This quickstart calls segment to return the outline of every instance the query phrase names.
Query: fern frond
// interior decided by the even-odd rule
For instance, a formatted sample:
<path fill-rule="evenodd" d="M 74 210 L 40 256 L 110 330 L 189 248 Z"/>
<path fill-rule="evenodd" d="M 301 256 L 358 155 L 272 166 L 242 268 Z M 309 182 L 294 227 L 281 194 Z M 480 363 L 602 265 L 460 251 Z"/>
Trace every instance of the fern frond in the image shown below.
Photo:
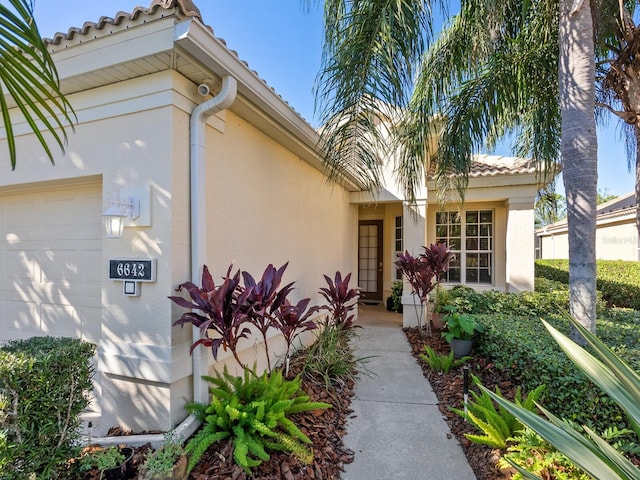
<path fill-rule="evenodd" d="M 292 405 L 287 411 L 289 415 L 301 412 L 332 408 L 331 404 L 323 402 L 306 402 Z"/>
<path fill-rule="evenodd" d="M 310 439 L 290 420 L 284 417 L 281 422 L 281 427 L 291 436 L 305 443 L 312 443 Z"/>
<path fill-rule="evenodd" d="M 491 421 L 484 422 L 470 411 L 468 411 L 467 416 L 474 425 L 484 433 L 484 435 L 465 434 L 465 436 L 472 441 L 483 444 L 502 449 L 506 448 L 506 441 L 508 435 L 504 436 L 504 431 L 499 427 L 494 426 L 502 421 L 498 415 L 494 415 Z"/>
<path fill-rule="evenodd" d="M 188 442 L 184 451 L 190 454 L 189 462 L 187 467 L 187 471 L 190 472 L 197 463 L 208 448 L 215 443 L 229 437 L 231 435 L 226 431 L 214 431 L 206 427 L 205 427 Z"/>

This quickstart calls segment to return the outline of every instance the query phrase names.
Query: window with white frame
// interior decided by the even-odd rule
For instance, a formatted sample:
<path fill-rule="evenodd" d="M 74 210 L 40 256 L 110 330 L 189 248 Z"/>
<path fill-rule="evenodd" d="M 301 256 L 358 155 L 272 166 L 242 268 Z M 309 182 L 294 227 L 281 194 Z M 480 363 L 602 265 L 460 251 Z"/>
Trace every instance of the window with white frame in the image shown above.
<path fill-rule="evenodd" d="M 397 255 L 403 253 L 403 239 L 402 235 L 403 229 L 403 216 L 396 216 L 395 218 L 394 241 L 396 257 L 397 259 Z M 396 269 L 396 280 L 402 280 L 402 272 L 398 269 Z"/>
<path fill-rule="evenodd" d="M 493 284 L 493 210 L 468 210 L 461 213 L 455 212 L 436 212 L 436 243 L 445 242 L 456 257 L 450 264 L 445 280 L 450 283 L 473 284 Z"/>

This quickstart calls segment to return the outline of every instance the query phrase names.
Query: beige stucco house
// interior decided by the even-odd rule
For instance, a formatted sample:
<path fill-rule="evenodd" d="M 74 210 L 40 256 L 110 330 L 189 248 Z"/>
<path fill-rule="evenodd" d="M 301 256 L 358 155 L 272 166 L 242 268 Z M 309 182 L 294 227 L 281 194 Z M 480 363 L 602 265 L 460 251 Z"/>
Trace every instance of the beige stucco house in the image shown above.
<path fill-rule="evenodd" d="M 537 184 L 534 168 L 525 161 L 495 157 L 477 157 L 461 217 L 454 216 L 457 206 L 442 210 L 436 204 L 432 180 L 426 178 L 422 200 L 411 206 L 390 186 L 373 198 L 347 177 L 337 184 L 327 182 L 317 148 L 318 133 L 232 51 L 203 22 L 196 7 L 188 0 L 155 0 L 147 7 L 72 29 L 49 40 L 49 48 L 58 67 L 63 89 L 78 115 L 78 122 L 65 153 L 57 153 L 53 167 L 33 135 L 15 113 L 19 164 L 13 173 L 4 154 L 0 159 L 0 199 L 0 341 L 37 335 L 76 336 L 97 343 L 95 399 L 90 416 L 97 436 L 116 424 L 132 430 L 168 430 L 185 419 L 184 402 L 207 398 L 206 386 L 199 377 L 229 360 L 223 353 L 215 366 L 209 351 L 198 349 L 191 357 L 192 330 L 171 325 L 183 312 L 166 298 L 185 280 L 199 283 L 203 263 L 219 278 L 233 261 L 237 267 L 259 276 L 269 262 L 278 266 L 290 261 L 285 280 L 296 281 L 295 295 L 318 302 L 323 273 L 353 272 L 369 299 L 384 299 L 398 275 L 393 266 L 396 251 L 406 249 L 417 253 L 424 244 L 445 240 L 456 249 L 458 262 L 449 273 L 449 283 L 464 283 L 480 289 L 523 290 L 533 287 L 533 205 Z M 113 197 L 140 205 L 140 214 L 130 220 L 121 237 L 107 238 L 102 219 Z M 126 276 L 139 266 L 154 271 L 141 282 Z M 257 341 L 254 337 L 243 344 L 245 358 L 256 357 Z M 6 151 L 4 130 L 0 130 L 0 151 Z M 279 338 L 272 338 L 273 349 L 277 355 Z"/>
<path fill-rule="evenodd" d="M 596 229 L 596 255 L 597 259 L 635 261 L 640 260 L 640 245 L 636 222 L 637 205 L 634 191 L 597 206 Z M 568 232 L 567 219 L 565 218 L 541 228 L 536 231 L 537 243 L 537 257 L 544 259 L 568 259 Z"/>

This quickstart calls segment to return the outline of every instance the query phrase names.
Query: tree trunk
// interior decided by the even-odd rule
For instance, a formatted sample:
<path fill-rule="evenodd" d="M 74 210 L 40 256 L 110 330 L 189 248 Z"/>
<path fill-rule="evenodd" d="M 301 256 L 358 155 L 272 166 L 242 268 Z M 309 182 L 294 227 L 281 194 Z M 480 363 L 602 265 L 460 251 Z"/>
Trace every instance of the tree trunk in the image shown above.
<path fill-rule="evenodd" d="M 636 223 L 638 243 L 637 243 L 636 260 L 640 260 L 640 126 L 634 124 L 634 131 L 636 142 L 635 176 L 635 192 L 636 214 Z"/>
<path fill-rule="evenodd" d="M 595 232 L 597 184 L 597 141 L 594 112 L 595 106 L 595 68 L 592 18 L 589 0 L 560 0 L 559 43 L 560 47 L 559 76 L 562 135 L 561 149 L 568 222 L 570 311 L 573 317 L 595 334 L 596 298 Z M 569 336 L 578 343 L 585 342 L 573 328 Z"/>

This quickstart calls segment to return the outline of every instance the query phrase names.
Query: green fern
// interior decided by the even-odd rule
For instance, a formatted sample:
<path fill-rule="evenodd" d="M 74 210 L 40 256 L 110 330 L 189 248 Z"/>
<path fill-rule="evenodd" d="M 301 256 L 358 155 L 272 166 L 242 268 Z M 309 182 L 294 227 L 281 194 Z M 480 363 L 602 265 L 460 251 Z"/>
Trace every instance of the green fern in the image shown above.
<path fill-rule="evenodd" d="M 297 377 L 291 381 L 286 381 L 280 371 L 275 371 L 270 374 L 266 372 L 258 376 L 254 370 L 245 370 L 243 376 L 238 377 L 230 375 L 226 369 L 215 377 L 204 377 L 210 384 L 211 401 L 208 405 L 198 404 L 188 404 L 187 410 L 204 421 L 204 427 L 190 440 L 185 449 L 190 455 L 188 468 L 190 472 L 206 450 L 213 444 L 223 439 L 231 438 L 234 447 L 233 456 L 235 462 L 247 472 L 270 458 L 268 451 L 283 451 L 292 453 L 306 464 L 313 459 L 313 452 L 303 445 L 311 443 L 307 436 L 287 417 L 295 413 L 328 408 L 332 405 L 321 402 L 311 402 L 308 396 L 300 393 L 301 379 Z"/>
<path fill-rule="evenodd" d="M 487 445 L 495 448 L 506 449 L 507 441 L 525 428 L 514 416 L 501 406 L 498 409 L 488 393 L 483 391 L 481 395 L 471 390 L 473 400 L 467 403 L 467 412 L 461 409 L 450 408 L 456 413 L 471 422 L 477 429 L 481 431 L 483 435 L 471 434 L 464 434 L 468 439 L 476 443 Z M 536 404 L 543 394 L 545 386 L 541 385 L 531 391 L 523 400 L 520 386 L 516 389 L 514 402 L 532 412 L 536 412 Z M 496 386 L 495 393 L 502 397 L 500 389 Z M 479 379 L 473 375 L 473 382 L 479 384 Z"/>
<path fill-rule="evenodd" d="M 430 368 L 436 372 L 441 372 L 448 374 L 452 367 L 459 367 L 472 358 L 469 356 L 465 356 L 459 359 L 454 359 L 454 354 L 452 350 L 449 355 L 440 355 L 431 347 L 427 345 L 425 349 L 426 354 L 420 354 L 420 357 L 429 364 Z"/>

